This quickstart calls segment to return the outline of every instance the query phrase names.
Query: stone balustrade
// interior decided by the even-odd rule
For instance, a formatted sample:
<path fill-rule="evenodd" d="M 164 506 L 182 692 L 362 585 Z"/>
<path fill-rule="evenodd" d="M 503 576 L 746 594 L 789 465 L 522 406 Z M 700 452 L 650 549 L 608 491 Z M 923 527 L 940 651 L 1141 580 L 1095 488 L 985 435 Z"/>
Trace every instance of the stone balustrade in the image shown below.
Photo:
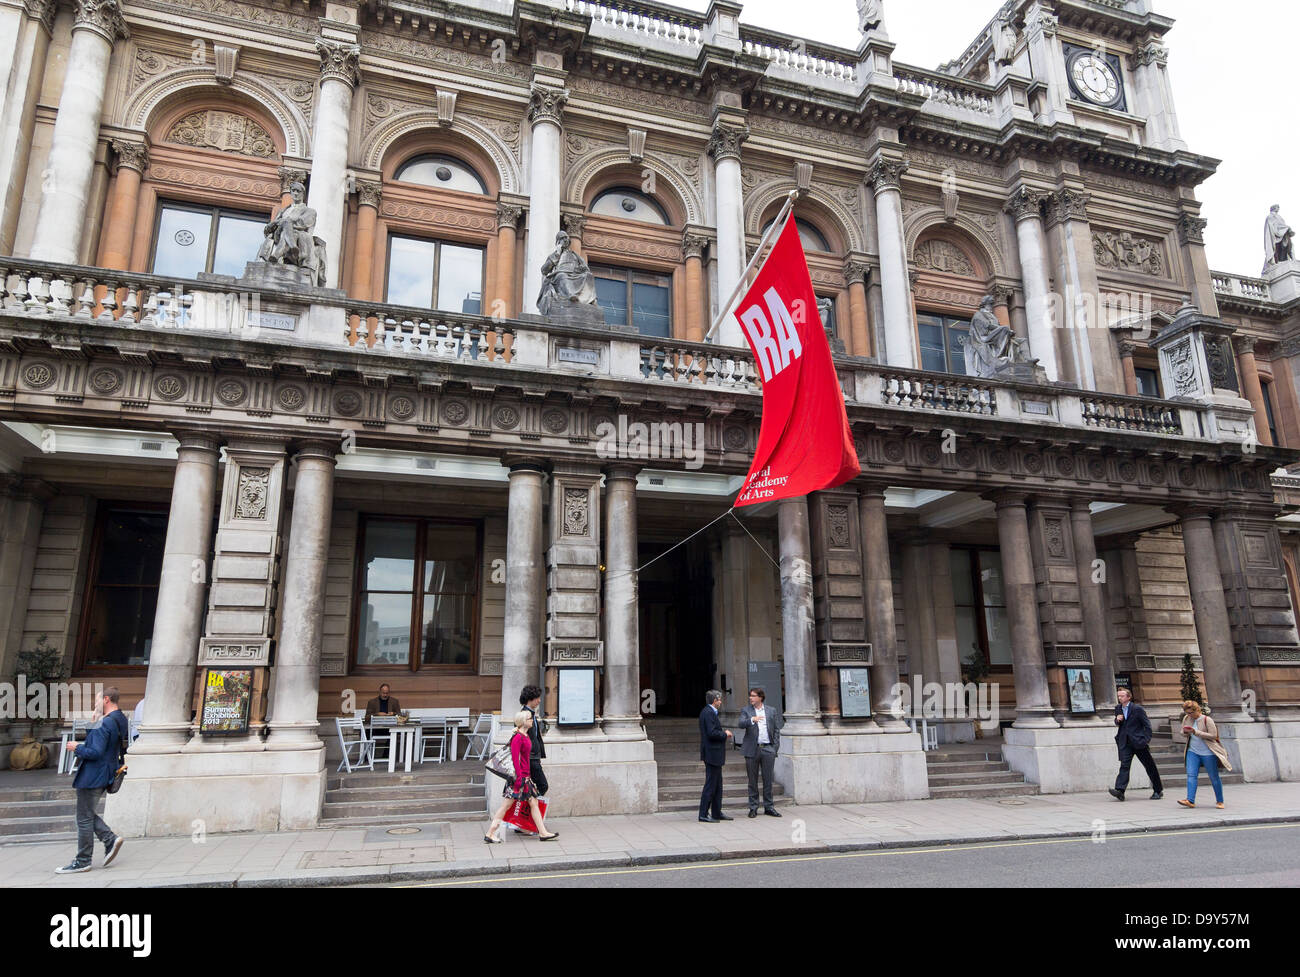
<path fill-rule="evenodd" d="M 1212 272 L 1212 279 L 1215 292 L 1219 295 L 1243 298 L 1248 300 L 1267 303 L 1272 301 L 1269 285 L 1262 279 L 1220 272 Z"/>
<path fill-rule="evenodd" d="M 845 60 L 849 52 L 833 53 L 822 47 L 810 45 L 803 40 L 769 31 L 759 31 L 742 24 L 741 33 L 742 49 L 745 54 L 764 59 L 780 68 L 784 68 L 805 77 L 810 84 L 820 80 L 853 83 L 858 75 L 856 62 Z"/>
<path fill-rule="evenodd" d="M 1080 397 L 1084 425 L 1116 430 L 1127 430 L 1169 435 L 1181 435 L 1183 431 L 1181 416 L 1178 407 L 1171 403 L 1143 398 L 1108 396 L 1088 393 Z"/>
<path fill-rule="evenodd" d="M 694 49 L 702 47 L 703 20 L 685 11 L 607 0 L 600 2 L 589 0 L 566 0 L 566 8 L 570 13 L 591 18 L 593 35 L 616 37 L 622 33 L 633 35 L 628 41 L 634 43 L 643 43 L 648 39 Z"/>
<path fill-rule="evenodd" d="M 382 304 L 347 301 L 345 308 L 348 324 L 344 332 L 344 340 L 355 349 L 380 354 L 426 356 L 439 359 L 507 363 L 511 360 L 515 334 L 512 323 L 473 316 Z"/>
<path fill-rule="evenodd" d="M 968 378 L 928 374 L 918 371 L 905 371 L 892 368 L 881 372 L 880 401 L 889 406 L 992 416 L 998 414 L 994 384 L 973 380 Z"/>
<path fill-rule="evenodd" d="M 919 96 L 933 102 L 969 112 L 992 119 L 995 113 L 994 90 L 987 86 L 941 74 L 895 64 L 895 74 L 898 80 L 900 93 Z"/>

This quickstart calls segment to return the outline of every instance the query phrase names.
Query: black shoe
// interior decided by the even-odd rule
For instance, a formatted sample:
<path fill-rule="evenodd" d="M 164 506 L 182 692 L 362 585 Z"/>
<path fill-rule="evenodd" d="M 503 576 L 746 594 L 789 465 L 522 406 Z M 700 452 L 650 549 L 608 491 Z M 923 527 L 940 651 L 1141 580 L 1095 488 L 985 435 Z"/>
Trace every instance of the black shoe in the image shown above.
<path fill-rule="evenodd" d="M 56 874 L 69 874 L 85 872 L 91 870 L 91 865 L 89 862 L 81 863 L 75 861 L 65 866 L 54 869 Z"/>
<path fill-rule="evenodd" d="M 1118 800 L 1123 802 L 1125 799 L 1124 792 L 1116 789 L 1112 788 L 1108 790 L 1109 795 L 1110 794 Z"/>
<path fill-rule="evenodd" d="M 727 821 L 734 820 L 734 818 L 730 816 L 723 814 L 719 814 L 715 820 L 722 821 Z"/>
<path fill-rule="evenodd" d="M 123 839 L 118 835 L 110 845 L 106 846 L 105 857 L 102 866 L 106 867 L 115 859 L 122 847 L 123 843 Z"/>
<path fill-rule="evenodd" d="M 764 810 L 764 814 L 768 816 L 777 817 L 783 817 L 778 811 L 773 808 L 769 808 Z"/>
<path fill-rule="evenodd" d="M 752 819 L 757 817 L 757 809 L 751 809 L 748 813 L 747 817 Z"/>
<path fill-rule="evenodd" d="M 1154 791 L 1149 799 L 1155 800 L 1159 800 L 1163 798 L 1163 791 Z"/>
<path fill-rule="evenodd" d="M 703 823 L 718 823 L 718 819 L 713 818 L 708 816 L 703 816 L 698 818 L 699 821 Z"/>

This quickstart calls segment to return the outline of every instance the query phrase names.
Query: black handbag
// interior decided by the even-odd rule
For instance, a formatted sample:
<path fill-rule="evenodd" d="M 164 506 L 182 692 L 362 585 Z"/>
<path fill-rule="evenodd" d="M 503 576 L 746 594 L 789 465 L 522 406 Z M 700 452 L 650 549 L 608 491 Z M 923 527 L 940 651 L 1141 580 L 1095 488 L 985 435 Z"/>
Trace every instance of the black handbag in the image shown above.
<path fill-rule="evenodd" d="M 120 738 L 119 745 L 117 767 L 112 780 L 106 789 L 109 794 L 116 794 L 120 789 L 128 770 L 124 760 L 129 744 L 129 723 L 127 733 Z M 122 714 L 119 709 L 118 715 Z"/>

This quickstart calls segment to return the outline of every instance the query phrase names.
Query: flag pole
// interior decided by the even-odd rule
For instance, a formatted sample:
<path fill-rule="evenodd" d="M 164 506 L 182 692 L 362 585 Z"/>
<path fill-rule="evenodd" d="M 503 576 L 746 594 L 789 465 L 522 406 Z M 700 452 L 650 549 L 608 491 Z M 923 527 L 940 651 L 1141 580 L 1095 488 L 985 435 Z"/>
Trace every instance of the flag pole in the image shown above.
<path fill-rule="evenodd" d="M 782 208 L 761 241 L 756 253 L 744 270 L 735 288 L 725 303 L 721 306 L 719 315 L 706 334 L 705 341 L 710 341 L 744 289 L 748 287 L 750 274 L 761 260 L 768 245 L 784 228 L 785 224 L 792 214 L 794 203 L 802 192 L 798 187 L 789 192 Z"/>

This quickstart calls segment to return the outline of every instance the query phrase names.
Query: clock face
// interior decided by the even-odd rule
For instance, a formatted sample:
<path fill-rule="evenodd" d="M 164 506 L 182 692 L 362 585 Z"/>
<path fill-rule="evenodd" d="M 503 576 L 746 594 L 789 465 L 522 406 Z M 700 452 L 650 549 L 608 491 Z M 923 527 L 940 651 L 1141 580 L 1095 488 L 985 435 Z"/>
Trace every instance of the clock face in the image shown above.
<path fill-rule="evenodd" d="M 1070 75 L 1077 92 L 1088 100 L 1100 105 L 1109 106 L 1117 103 L 1120 93 L 1120 83 L 1111 66 L 1105 59 L 1089 53 L 1077 56 L 1070 64 Z"/>

